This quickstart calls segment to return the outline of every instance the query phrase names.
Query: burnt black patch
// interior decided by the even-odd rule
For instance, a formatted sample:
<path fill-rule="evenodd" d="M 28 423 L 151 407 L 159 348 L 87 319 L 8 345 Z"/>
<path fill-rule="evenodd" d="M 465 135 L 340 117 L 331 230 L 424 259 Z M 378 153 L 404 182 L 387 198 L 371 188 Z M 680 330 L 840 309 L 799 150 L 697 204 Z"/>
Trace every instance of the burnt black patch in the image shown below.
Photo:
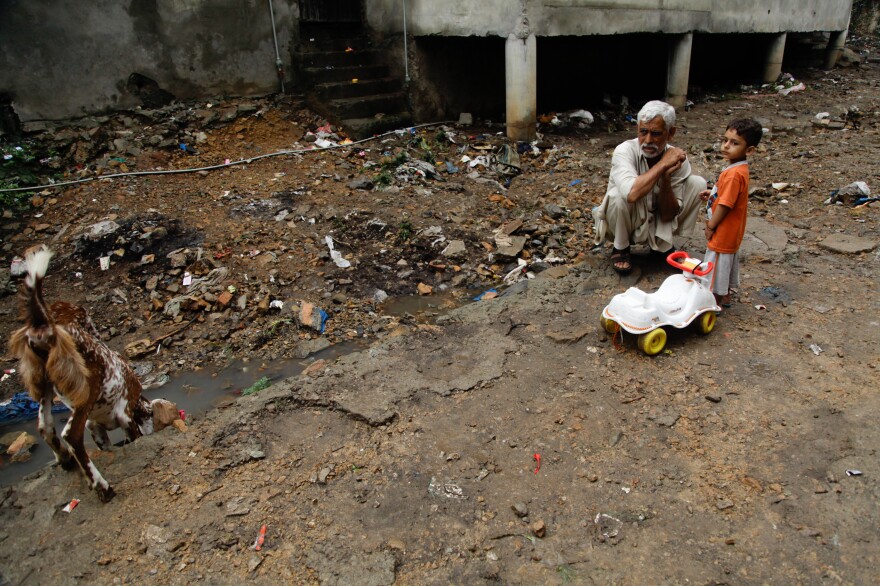
<path fill-rule="evenodd" d="M 148 213 L 125 219 L 115 226 L 106 226 L 104 230 L 97 230 L 98 235 L 87 232 L 78 238 L 75 246 L 74 255 L 89 260 L 94 260 L 106 256 L 139 263 L 145 255 L 154 254 L 156 262 L 162 260 L 167 253 L 179 248 L 198 246 L 203 242 L 204 237 L 200 232 L 188 228 L 179 220 L 156 213 Z"/>

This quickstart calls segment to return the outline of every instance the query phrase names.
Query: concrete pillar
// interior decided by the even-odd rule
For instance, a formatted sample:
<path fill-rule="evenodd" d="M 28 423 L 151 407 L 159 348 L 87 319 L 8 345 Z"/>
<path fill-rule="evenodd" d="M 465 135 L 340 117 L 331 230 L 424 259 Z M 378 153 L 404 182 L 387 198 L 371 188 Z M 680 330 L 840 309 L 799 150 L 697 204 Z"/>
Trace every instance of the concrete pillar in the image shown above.
<path fill-rule="evenodd" d="M 824 69 L 828 70 L 833 69 L 837 62 L 844 47 L 847 34 L 846 30 L 841 31 L 836 31 L 832 32 L 826 50 Z"/>
<path fill-rule="evenodd" d="M 693 38 L 693 33 L 687 33 L 677 37 L 670 48 L 668 59 L 666 93 L 666 101 L 676 109 L 682 109 L 686 106 L 692 44 Z"/>
<path fill-rule="evenodd" d="M 785 32 L 776 34 L 772 40 L 768 51 L 767 58 L 764 69 L 763 78 L 763 83 L 771 83 L 776 81 L 782 72 L 782 65 L 787 34 Z"/>
<path fill-rule="evenodd" d="M 506 93 L 506 113 L 507 135 L 511 140 L 529 142 L 536 140 L 537 104 L 537 85 L 536 37 L 530 31 L 527 17 L 522 16 L 515 30 L 508 36 L 505 49 Z"/>

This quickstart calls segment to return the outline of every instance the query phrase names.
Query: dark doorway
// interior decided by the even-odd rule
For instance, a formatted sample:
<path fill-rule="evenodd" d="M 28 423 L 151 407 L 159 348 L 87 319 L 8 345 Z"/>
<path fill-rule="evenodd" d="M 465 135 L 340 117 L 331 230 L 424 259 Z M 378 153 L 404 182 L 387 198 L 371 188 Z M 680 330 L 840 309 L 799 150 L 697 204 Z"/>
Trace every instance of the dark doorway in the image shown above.
<path fill-rule="evenodd" d="M 361 22 L 361 0 L 298 0 L 300 13 L 300 21 L 305 22 Z"/>

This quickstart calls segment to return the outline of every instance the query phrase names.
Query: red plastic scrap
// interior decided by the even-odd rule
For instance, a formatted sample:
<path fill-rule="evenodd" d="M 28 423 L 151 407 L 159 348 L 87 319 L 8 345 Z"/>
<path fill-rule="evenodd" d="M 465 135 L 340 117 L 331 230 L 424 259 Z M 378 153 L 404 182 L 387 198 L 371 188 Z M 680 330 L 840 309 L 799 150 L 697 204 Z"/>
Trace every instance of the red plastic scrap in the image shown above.
<path fill-rule="evenodd" d="M 253 547 L 254 550 L 259 551 L 261 550 L 264 543 L 265 538 L 267 530 L 267 525 L 263 524 L 255 541 Z"/>
<path fill-rule="evenodd" d="M 536 453 L 533 455 L 533 459 L 537 462 L 537 466 L 534 470 L 534 474 L 538 473 L 541 467 L 541 458 L 540 454 Z"/>

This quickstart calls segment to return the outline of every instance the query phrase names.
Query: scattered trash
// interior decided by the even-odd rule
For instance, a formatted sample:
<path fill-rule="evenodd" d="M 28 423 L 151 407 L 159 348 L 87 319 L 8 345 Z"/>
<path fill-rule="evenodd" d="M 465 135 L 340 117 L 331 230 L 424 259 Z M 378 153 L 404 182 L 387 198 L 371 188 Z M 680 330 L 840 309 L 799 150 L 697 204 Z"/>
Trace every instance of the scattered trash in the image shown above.
<path fill-rule="evenodd" d="M 25 462 L 31 458 L 31 449 L 37 442 L 37 438 L 32 434 L 25 432 L 11 432 L 0 438 L 0 444 L 5 445 L 9 444 L 5 454 L 10 456 L 10 462 Z"/>
<path fill-rule="evenodd" d="M 462 490 L 458 485 L 450 482 L 439 482 L 432 475 L 428 489 L 430 495 L 434 496 L 460 500 L 467 499 Z"/>
<path fill-rule="evenodd" d="M 820 355 L 823 351 L 823 350 L 819 345 L 815 344 L 811 344 L 809 347 L 812 352 L 816 355 Z"/>
<path fill-rule="evenodd" d="M 781 95 L 786 96 L 792 93 L 802 91 L 806 89 L 806 87 L 802 81 L 796 85 L 788 87 L 781 86 L 777 86 L 777 92 Z"/>
<path fill-rule="evenodd" d="M 563 116 L 571 120 L 576 121 L 584 127 L 590 125 L 594 122 L 594 117 L 589 111 L 582 109 L 578 109 L 565 113 Z"/>
<path fill-rule="evenodd" d="M 283 309 L 284 303 L 282 300 L 277 300 L 277 299 L 270 302 L 269 307 L 273 309 L 277 309 L 279 310 Z"/>
<path fill-rule="evenodd" d="M 298 316 L 300 325 L 313 329 L 323 334 L 324 332 L 328 315 L 323 309 L 317 308 L 311 303 L 307 302 L 302 302 L 300 309 L 299 316 Z"/>
<path fill-rule="evenodd" d="M 534 461 L 537 462 L 537 466 L 534 470 L 534 474 L 538 473 L 541 467 L 541 457 L 539 453 L 535 453 L 533 456 Z"/>
<path fill-rule="evenodd" d="M 839 189 L 833 190 L 828 198 L 824 201 L 824 205 L 839 204 L 849 204 L 853 206 L 863 205 L 872 201 L 876 201 L 880 198 L 876 197 L 871 197 L 871 190 L 865 181 L 857 181 Z"/>
<path fill-rule="evenodd" d="M 108 270 L 110 266 L 110 258 L 111 257 L 108 256 L 104 257 L 100 257 L 99 260 L 99 265 L 101 270 L 104 271 Z"/>
<path fill-rule="evenodd" d="M 186 287 L 189 287 L 192 283 L 192 278 L 193 280 L 192 274 L 188 272 L 184 272 L 182 280 L 182 285 Z"/>
<path fill-rule="evenodd" d="M 761 304 L 759 304 L 754 306 L 756 310 L 765 310 L 767 309 L 765 305 Z"/>
<path fill-rule="evenodd" d="M 325 241 L 329 249 L 331 258 L 338 268 L 347 268 L 351 267 L 351 263 L 342 256 L 342 254 L 334 249 L 334 243 L 332 237 L 329 235 L 325 237 Z"/>
<path fill-rule="evenodd" d="M 13 397 L 0 403 L 0 424 L 6 424 L 21 421 L 26 421 L 37 417 L 39 410 L 39 403 L 31 399 L 27 392 L 18 392 L 13 395 Z M 54 403 L 52 409 L 53 414 L 68 411 L 68 407 L 62 403 Z M 5 376 L 10 373 L 4 373 Z"/>
<path fill-rule="evenodd" d="M 517 149 L 508 144 L 504 144 L 499 147 L 497 154 L 497 163 L 495 169 L 498 172 L 505 175 L 518 175 L 521 171 L 521 162 Z"/>
<path fill-rule="evenodd" d="M 260 551 L 264 543 L 267 530 L 267 525 L 263 524 L 261 527 L 252 547 L 253 550 Z"/>
<path fill-rule="evenodd" d="M 492 299 L 497 297 L 498 293 L 496 289 L 490 289 L 473 298 L 474 301 L 478 301 Z"/>
<path fill-rule="evenodd" d="M 74 498 L 66 505 L 61 510 L 67 513 L 69 513 L 73 511 L 80 502 L 80 500 Z"/>
<path fill-rule="evenodd" d="M 594 524 L 597 528 L 600 535 L 603 539 L 612 539 L 618 536 L 620 531 L 623 527 L 623 521 L 604 513 L 598 513 L 594 519 Z"/>
<path fill-rule="evenodd" d="M 525 278 L 534 278 L 534 274 L 530 274 L 527 270 L 528 264 L 524 259 L 518 258 L 517 261 L 517 267 L 511 270 L 504 276 L 503 281 L 506 285 L 511 285 Z"/>
<path fill-rule="evenodd" d="M 853 469 L 847 469 L 846 471 L 846 475 L 851 477 L 856 476 L 862 476 L 863 472 L 859 470 Z"/>

